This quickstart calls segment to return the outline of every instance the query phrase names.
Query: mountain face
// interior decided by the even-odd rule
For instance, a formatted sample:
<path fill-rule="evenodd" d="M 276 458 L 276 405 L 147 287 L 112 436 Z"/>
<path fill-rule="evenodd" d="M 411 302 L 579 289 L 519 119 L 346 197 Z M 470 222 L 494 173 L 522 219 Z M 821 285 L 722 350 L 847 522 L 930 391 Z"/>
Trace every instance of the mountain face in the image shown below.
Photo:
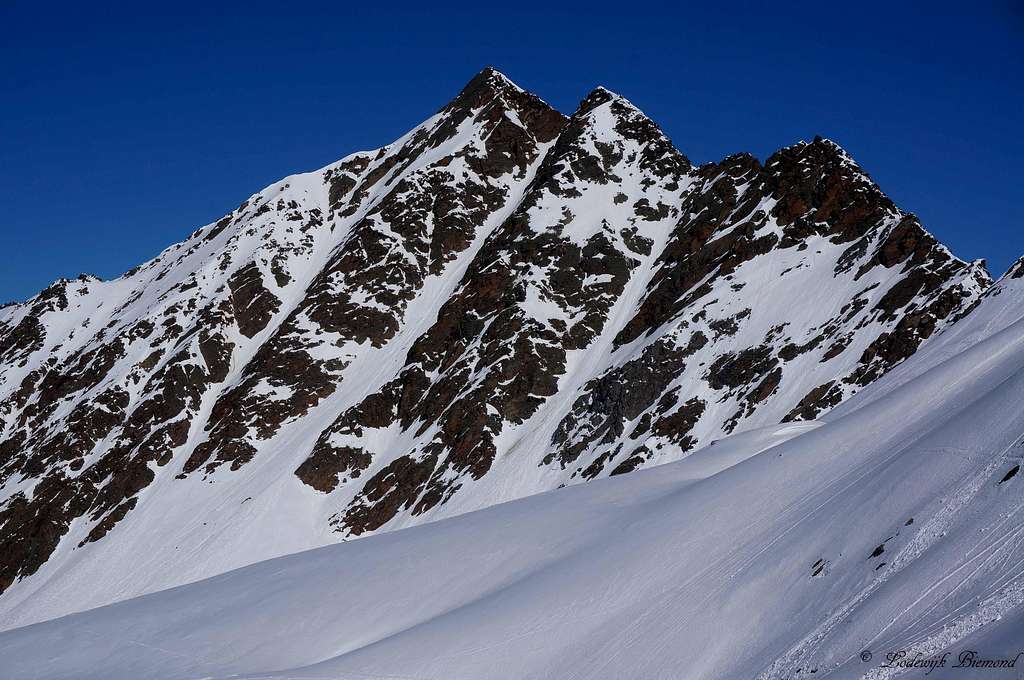
<path fill-rule="evenodd" d="M 818 420 L 770 425 L 731 435 L 672 463 L 512 501 L 436 522 L 272 559 L 189 584 L 0 634 L 0 660 L 9 677 L 43 680 L 164 680 L 285 678 L 462 680 L 543 678 L 743 680 L 1019 678 L 1024 604 L 1024 497 L 1020 470 L 1024 448 L 1024 269 L 1019 265 L 986 293 L 975 311 L 922 346 L 921 350 Z M 944 666 L 893 667 L 891 655 L 903 651 L 907 662 L 947 659 Z M 1016 668 L 967 664 L 983 660 L 1015 660 Z"/>
<path fill-rule="evenodd" d="M 25 303 L 0 308 L 0 592 L 0 611 L 10 627 L 174 585 L 277 555 L 452 515 L 545 490 L 676 460 L 725 435 L 780 423 L 816 419 L 914 354 L 921 344 L 971 311 L 992 283 L 982 264 L 962 262 L 890 201 L 840 146 L 821 138 L 784 148 L 762 163 L 746 153 L 696 167 L 632 103 L 600 87 L 567 118 L 490 68 L 477 75 L 449 105 L 394 143 L 276 183 L 118 280 L 61 280 Z"/>

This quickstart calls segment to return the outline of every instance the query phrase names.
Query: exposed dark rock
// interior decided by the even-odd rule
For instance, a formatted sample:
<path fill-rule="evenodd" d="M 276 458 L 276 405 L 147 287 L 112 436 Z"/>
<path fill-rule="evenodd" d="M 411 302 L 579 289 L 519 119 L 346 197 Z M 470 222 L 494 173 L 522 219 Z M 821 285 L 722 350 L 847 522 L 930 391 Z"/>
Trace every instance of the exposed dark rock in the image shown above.
<path fill-rule="evenodd" d="M 706 380 L 713 389 L 721 389 L 725 387 L 734 388 L 751 383 L 753 379 L 770 371 L 777 364 L 777 359 L 772 356 L 771 348 L 766 346 L 760 346 L 742 350 L 736 354 L 724 354 L 710 367 Z"/>
<path fill-rule="evenodd" d="M 394 517 L 400 508 L 410 509 L 434 468 L 436 462 L 430 458 L 418 461 L 409 456 L 403 456 L 395 460 L 367 481 L 361 493 L 349 508 L 343 517 L 336 519 L 350 534 L 358 535 L 378 528 Z"/>
<path fill-rule="evenodd" d="M 783 422 L 788 422 L 796 420 L 813 420 L 822 412 L 838 404 L 842 398 L 842 391 L 832 380 L 813 389 L 805 395 L 793 410 L 784 417 Z"/>

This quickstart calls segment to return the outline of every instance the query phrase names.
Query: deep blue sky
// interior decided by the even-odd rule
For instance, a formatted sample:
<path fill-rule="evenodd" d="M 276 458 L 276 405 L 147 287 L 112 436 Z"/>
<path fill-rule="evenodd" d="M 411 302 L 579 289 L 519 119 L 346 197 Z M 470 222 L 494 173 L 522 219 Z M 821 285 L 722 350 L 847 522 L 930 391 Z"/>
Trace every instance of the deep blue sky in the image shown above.
<path fill-rule="evenodd" d="M 707 162 L 744 149 L 763 159 L 779 147 L 820 134 L 841 143 L 900 206 L 919 215 L 926 226 L 963 258 L 985 257 L 996 275 L 1024 251 L 1024 216 L 1021 169 L 1024 159 L 1024 2 L 922 3 L 699 3 L 690 8 L 645 3 L 477 2 L 465 5 L 332 2 L 175 3 L 161 9 L 139 9 L 147 3 L 45 3 L 13 1 L 0 5 L 0 301 L 27 298 L 56 278 L 88 271 L 108 279 L 222 215 L 258 189 L 288 174 L 317 168 L 353 151 L 380 146 L 396 138 L 446 103 L 477 70 L 490 63 L 567 114 L 598 83 L 627 97 L 652 117 L 694 162 Z"/>

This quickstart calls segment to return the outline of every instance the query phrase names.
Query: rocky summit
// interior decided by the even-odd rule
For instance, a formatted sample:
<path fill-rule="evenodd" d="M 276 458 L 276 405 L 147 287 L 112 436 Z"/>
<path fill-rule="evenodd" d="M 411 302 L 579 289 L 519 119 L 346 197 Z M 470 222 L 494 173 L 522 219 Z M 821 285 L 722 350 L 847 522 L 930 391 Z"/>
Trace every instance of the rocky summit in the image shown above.
<path fill-rule="evenodd" d="M 462 513 L 535 493 L 670 462 L 727 435 L 790 421 L 813 421 L 904 361 L 942 330 L 968 315 L 993 284 L 982 262 L 963 262 L 891 201 L 838 143 L 817 137 L 781 149 L 763 161 L 744 153 L 695 166 L 652 121 L 622 96 L 598 87 L 567 117 L 492 69 L 484 69 L 445 107 L 393 143 L 278 182 L 113 282 L 86 276 L 57 282 L 28 301 L 0 308 L 0 623 L 10 628 L 191 581 L 266 558 Z"/>

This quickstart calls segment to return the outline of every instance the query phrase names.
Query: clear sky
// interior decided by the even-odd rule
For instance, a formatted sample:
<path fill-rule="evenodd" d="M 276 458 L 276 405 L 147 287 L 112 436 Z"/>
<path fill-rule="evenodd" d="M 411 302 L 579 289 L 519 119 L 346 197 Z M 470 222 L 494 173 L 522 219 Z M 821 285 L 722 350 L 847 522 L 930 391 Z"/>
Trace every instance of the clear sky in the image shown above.
<path fill-rule="evenodd" d="M 820 134 L 841 143 L 903 209 L 917 213 L 925 225 L 963 258 L 986 258 L 997 276 L 1024 250 L 1024 201 L 1020 166 L 1024 160 L 1024 2 L 767 3 L 513 2 L 438 3 L 176 2 L 148 10 L 143 3 L 5 1 L 0 4 L 0 301 L 27 298 L 58 277 L 87 272 L 109 279 L 230 210 L 256 190 L 288 174 L 314 169 L 354 151 L 385 145 L 443 106 L 480 67 L 490 64 L 567 114 L 598 83 L 624 95 L 659 123 L 680 149 L 698 164 L 747 150 L 763 159 L 777 148 Z"/>

